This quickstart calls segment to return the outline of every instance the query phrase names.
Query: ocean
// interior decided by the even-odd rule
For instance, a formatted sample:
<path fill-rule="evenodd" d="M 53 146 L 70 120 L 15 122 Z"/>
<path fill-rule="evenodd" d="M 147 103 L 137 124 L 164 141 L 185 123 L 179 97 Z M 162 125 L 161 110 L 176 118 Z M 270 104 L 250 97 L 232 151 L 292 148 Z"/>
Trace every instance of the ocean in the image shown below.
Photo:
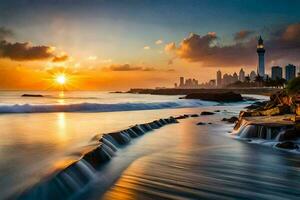
<path fill-rule="evenodd" d="M 300 162 L 299 155 L 290 154 L 260 145 L 247 143 L 231 138 L 229 132 L 233 129 L 233 124 L 226 124 L 220 120 L 224 117 L 238 116 L 239 111 L 252 102 L 229 103 L 225 104 L 206 101 L 179 99 L 180 96 L 125 94 L 102 92 L 75 92 L 1 91 L 0 96 L 0 178 L 0 199 L 146 199 L 297 199 L 300 194 Z M 110 145 L 117 150 L 109 156 L 109 161 L 99 167 L 95 168 L 83 160 L 82 156 L 90 149 L 96 147 L 104 134 L 126 129 L 132 125 L 145 123 L 164 118 L 186 114 L 199 114 L 203 111 L 217 111 L 214 115 L 196 117 L 179 120 L 179 123 L 171 124 L 150 131 L 137 138 L 131 139 L 127 146 Z M 42 94 L 44 97 L 21 97 L 23 93 L 34 94 Z M 75 169 L 65 170 L 70 164 L 79 161 Z M 198 121 L 206 123 L 202 126 L 197 126 Z M 262 100 L 267 98 L 262 96 L 254 96 Z"/>

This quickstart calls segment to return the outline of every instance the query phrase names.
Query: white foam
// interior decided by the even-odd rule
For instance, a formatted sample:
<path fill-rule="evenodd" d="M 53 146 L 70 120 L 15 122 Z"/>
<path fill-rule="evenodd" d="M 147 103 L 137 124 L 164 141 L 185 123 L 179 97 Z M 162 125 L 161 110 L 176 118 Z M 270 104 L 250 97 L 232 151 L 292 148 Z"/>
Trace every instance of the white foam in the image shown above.
<path fill-rule="evenodd" d="M 177 100 L 179 101 L 165 102 L 161 102 L 139 103 L 120 103 L 112 104 L 90 103 L 66 104 L 48 104 L 44 105 L 36 104 L 26 104 L 4 105 L 0 105 L 0 113 L 27 113 L 62 112 L 105 112 L 120 111 L 143 110 L 163 109 L 170 108 L 198 107 L 201 106 L 214 105 L 217 103 L 211 102 L 196 101 L 184 100 Z"/>

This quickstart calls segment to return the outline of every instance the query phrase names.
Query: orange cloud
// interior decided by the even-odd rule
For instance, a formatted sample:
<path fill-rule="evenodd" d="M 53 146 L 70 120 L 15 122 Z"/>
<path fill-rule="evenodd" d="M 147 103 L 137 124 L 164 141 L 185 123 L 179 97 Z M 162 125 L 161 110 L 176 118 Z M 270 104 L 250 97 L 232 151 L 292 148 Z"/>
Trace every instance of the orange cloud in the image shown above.
<path fill-rule="evenodd" d="M 65 54 L 60 56 L 55 56 L 52 60 L 52 62 L 64 62 L 68 60 L 69 56 Z"/>

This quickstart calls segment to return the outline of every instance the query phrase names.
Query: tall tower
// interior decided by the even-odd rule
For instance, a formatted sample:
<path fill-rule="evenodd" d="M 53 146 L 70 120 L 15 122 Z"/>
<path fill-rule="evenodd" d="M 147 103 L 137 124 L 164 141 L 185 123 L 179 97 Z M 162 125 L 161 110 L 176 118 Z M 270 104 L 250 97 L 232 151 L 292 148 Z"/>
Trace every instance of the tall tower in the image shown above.
<path fill-rule="evenodd" d="M 218 70 L 217 73 L 216 81 L 217 87 L 221 87 L 222 83 L 222 74 L 220 70 Z"/>
<path fill-rule="evenodd" d="M 260 75 L 262 77 L 266 76 L 265 75 L 265 62 L 264 57 L 265 51 L 264 47 L 263 40 L 260 35 L 258 42 L 257 48 L 258 58 L 258 67 L 257 71 L 258 75 Z"/>

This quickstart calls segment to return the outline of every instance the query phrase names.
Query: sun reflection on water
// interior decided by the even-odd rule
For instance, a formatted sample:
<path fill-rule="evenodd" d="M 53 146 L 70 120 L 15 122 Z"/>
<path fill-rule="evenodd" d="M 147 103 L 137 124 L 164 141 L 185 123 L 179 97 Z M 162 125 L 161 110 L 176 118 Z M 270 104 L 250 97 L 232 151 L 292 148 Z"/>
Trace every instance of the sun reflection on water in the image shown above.
<path fill-rule="evenodd" d="M 58 135 L 61 140 L 63 140 L 67 139 L 66 134 L 66 126 L 65 113 L 61 112 L 62 113 L 57 113 L 57 123 L 58 131 Z"/>
<path fill-rule="evenodd" d="M 60 104 L 64 104 L 65 102 L 65 98 L 64 100 L 65 96 L 64 91 L 60 91 L 58 97 L 59 95 L 58 103 Z"/>

